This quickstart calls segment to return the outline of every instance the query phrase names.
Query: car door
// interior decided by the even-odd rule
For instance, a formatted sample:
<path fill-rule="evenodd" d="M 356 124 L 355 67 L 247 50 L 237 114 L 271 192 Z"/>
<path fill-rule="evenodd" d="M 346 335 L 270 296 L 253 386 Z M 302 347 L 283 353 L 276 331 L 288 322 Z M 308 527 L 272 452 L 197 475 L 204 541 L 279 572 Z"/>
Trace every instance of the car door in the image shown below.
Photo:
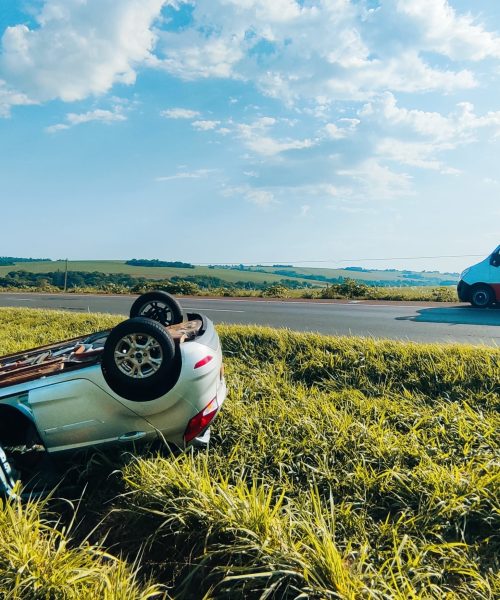
<path fill-rule="evenodd" d="M 34 416 L 35 422 L 43 441 L 49 452 L 69 450 L 117 441 L 129 441 L 142 438 L 154 433 L 153 427 L 143 418 L 116 400 L 93 382 L 82 378 L 53 383 L 29 391 L 29 403 Z"/>

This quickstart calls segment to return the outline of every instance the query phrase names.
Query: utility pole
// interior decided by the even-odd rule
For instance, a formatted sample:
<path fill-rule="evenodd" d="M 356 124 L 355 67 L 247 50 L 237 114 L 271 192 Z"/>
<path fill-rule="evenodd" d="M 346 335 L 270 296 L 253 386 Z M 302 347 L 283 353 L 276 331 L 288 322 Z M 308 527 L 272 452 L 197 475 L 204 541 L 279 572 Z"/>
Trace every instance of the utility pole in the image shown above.
<path fill-rule="evenodd" d="M 64 292 L 68 291 L 67 290 L 67 284 L 68 266 L 68 260 L 66 257 L 65 265 L 65 269 L 64 286 Z"/>

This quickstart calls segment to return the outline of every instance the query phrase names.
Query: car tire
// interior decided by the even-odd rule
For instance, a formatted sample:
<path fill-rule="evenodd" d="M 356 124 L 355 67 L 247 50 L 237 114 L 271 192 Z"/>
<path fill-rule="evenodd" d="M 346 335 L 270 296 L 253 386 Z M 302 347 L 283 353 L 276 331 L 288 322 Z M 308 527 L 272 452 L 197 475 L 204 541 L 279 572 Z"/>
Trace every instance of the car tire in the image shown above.
<path fill-rule="evenodd" d="M 15 489 L 15 485 L 16 479 L 13 470 L 10 465 L 9 461 L 1 445 L 0 448 L 0 497 L 7 498 L 16 498 Z"/>
<path fill-rule="evenodd" d="M 472 288 L 470 300 L 472 305 L 477 308 L 485 308 L 489 306 L 493 303 L 494 299 L 494 295 L 492 290 L 489 286 L 485 285 L 477 285 Z"/>
<path fill-rule="evenodd" d="M 110 388 L 120 396 L 126 399 L 136 401 L 148 401 L 158 398 L 171 388 L 171 379 L 174 373 L 175 344 L 170 334 L 161 324 L 145 317 L 136 317 L 123 322 L 116 326 L 110 333 L 104 346 L 101 364 L 103 375 Z"/>
<path fill-rule="evenodd" d="M 182 322 L 183 318 L 182 308 L 176 299 L 166 292 L 160 290 L 146 293 L 137 298 L 130 309 L 130 318 L 144 317 L 158 322 L 165 326 L 173 325 Z"/>

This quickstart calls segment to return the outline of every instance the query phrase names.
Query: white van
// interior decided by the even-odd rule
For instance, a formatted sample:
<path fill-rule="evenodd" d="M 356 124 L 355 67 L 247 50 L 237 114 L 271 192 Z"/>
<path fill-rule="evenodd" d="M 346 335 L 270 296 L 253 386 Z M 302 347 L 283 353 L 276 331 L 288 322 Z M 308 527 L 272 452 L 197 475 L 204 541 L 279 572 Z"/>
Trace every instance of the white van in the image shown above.
<path fill-rule="evenodd" d="M 482 261 L 472 266 L 465 269 L 461 274 L 457 289 L 458 295 L 461 302 L 469 302 L 474 306 L 480 308 L 488 307 L 496 302 L 500 304 L 500 245 L 489 256 Z"/>

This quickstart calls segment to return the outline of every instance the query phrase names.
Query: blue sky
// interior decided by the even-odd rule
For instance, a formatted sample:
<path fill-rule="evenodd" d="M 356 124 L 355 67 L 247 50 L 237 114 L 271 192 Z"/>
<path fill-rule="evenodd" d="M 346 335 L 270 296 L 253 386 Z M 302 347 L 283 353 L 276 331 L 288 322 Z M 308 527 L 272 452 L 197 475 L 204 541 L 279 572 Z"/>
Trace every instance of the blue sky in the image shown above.
<path fill-rule="evenodd" d="M 0 0 L 0 255 L 101 259 L 156 258 L 197 262 L 310 262 L 316 266 L 362 265 L 367 267 L 460 270 L 477 259 L 472 257 L 384 260 L 393 257 L 485 255 L 500 243 L 500 3 L 481 0 L 253 0 Z"/>

